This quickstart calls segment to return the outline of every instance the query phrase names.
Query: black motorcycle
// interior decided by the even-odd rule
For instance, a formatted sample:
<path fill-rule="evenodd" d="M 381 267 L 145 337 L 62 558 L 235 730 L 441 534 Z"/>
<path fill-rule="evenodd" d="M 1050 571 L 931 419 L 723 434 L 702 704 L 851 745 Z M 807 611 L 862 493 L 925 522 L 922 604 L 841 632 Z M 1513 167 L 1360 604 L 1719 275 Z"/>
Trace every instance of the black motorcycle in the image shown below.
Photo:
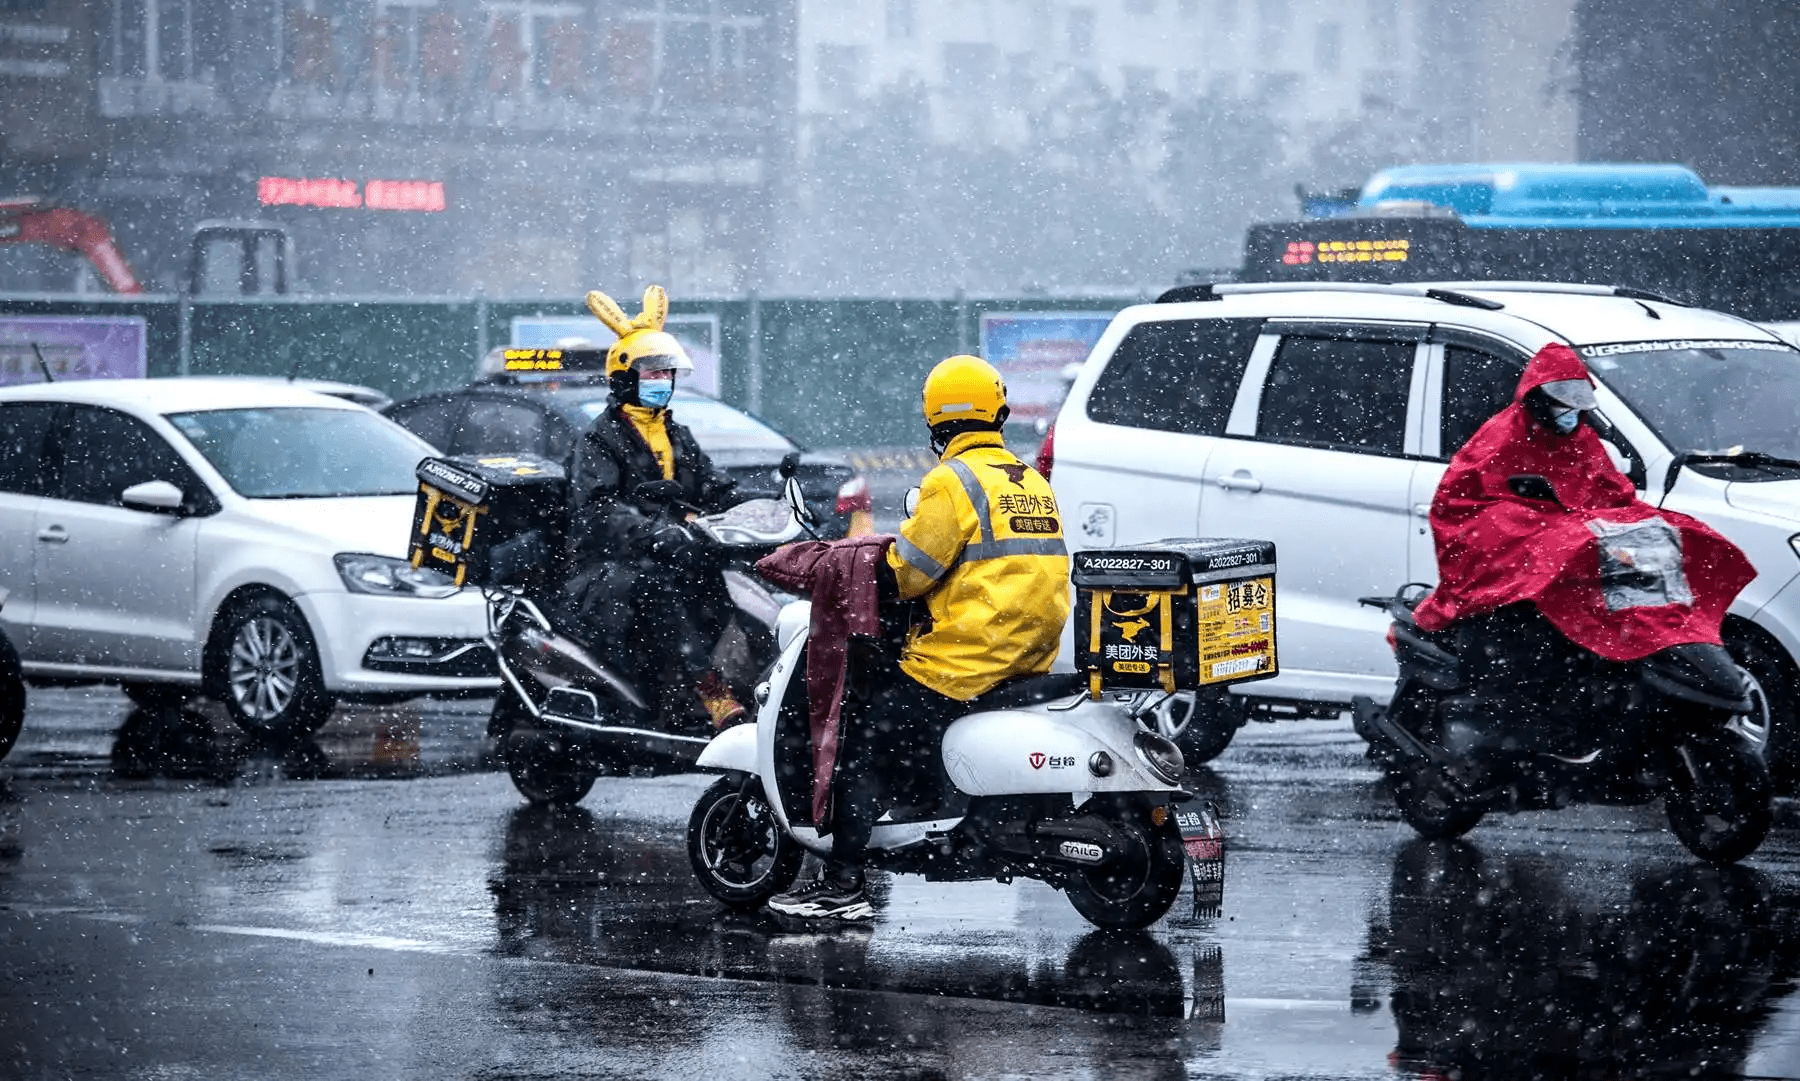
<path fill-rule="evenodd" d="M 1757 849 L 1772 823 L 1772 780 L 1763 756 L 1767 738 L 1750 681 L 1722 646 L 1698 643 L 1672 646 L 1635 662 L 1610 662 L 1583 650 L 1549 699 L 1533 703 L 1537 721 L 1573 736 L 1552 747 L 1510 743 L 1497 747 L 1489 734 L 1495 701 L 1469 692 L 1454 629 L 1428 633 L 1412 617 L 1430 588 L 1416 583 L 1402 586 L 1393 597 L 1362 597 L 1361 604 L 1386 610 L 1393 621 L 1389 636 L 1400 669 L 1395 694 L 1386 708 L 1361 695 L 1354 700 L 1354 729 L 1368 744 L 1368 756 L 1387 773 L 1400 813 L 1423 837 L 1449 839 L 1470 831 L 1491 811 L 1552 810 L 1571 802 L 1642 804 L 1663 797 L 1671 829 L 1690 851 L 1710 863 L 1734 863 Z"/>
<path fill-rule="evenodd" d="M 616 655 L 582 639 L 565 597 L 553 587 L 532 586 L 542 578 L 526 573 L 483 588 L 488 610 L 486 641 L 494 651 L 503 685 L 488 726 L 517 790 L 532 804 L 570 805 L 581 801 L 601 774 L 687 772 L 715 733 L 703 714 L 688 704 L 691 693 L 670 666 L 659 664 L 661 643 L 641 643 L 646 657 Z M 712 571 L 721 575 L 732 610 L 715 656 L 727 682 L 744 696 L 775 657 L 774 621 L 788 597 L 771 589 L 754 574 L 754 561 L 804 534 L 809 524 L 799 520 L 785 501 L 753 499 L 718 514 L 685 519 L 694 510 L 669 494 L 670 481 L 641 484 L 638 501 L 654 508 L 652 519 L 665 518 L 701 538 Z M 791 486 L 794 463 L 783 461 L 782 474 Z M 513 559 L 527 565 L 542 564 L 546 555 Z M 529 539 L 519 550 L 533 552 Z"/>

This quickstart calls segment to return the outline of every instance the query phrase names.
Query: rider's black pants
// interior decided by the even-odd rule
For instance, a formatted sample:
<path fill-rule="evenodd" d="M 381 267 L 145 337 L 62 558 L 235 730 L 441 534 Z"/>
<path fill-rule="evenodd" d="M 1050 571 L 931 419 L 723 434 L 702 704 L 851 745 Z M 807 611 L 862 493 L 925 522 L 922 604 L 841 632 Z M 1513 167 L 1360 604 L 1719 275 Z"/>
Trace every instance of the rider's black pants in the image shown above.
<path fill-rule="evenodd" d="M 936 794 L 940 776 L 940 748 L 943 732 L 967 709 L 966 704 L 934 691 L 898 672 L 894 683 L 872 702 L 861 718 L 846 718 L 841 732 L 838 758 L 833 771 L 833 847 L 826 870 L 840 886 L 858 886 L 874 821 L 891 805 L 896 780 L 910 786 L 927 798 Z"/>
<path fill-rule="evenodd" d="M 581 634 L 597 648 L 641 656 L 656 667 L 672 662 L 694 679 L 711 669 L 711 655 L 730 616 L 730 599 L 717 568 L 690 567 L 623 560 L 596 563 L 571 583 L 570 598 Z M 642 680 L 650 673 L 636 673 Z"/>
<path fill-rule="evenodd" d="M 1491 737 L 1512 737 L 1526 746 L 1540 747 L 1557 742 L 1566 733 L 1567 719 L 1558 707 L 1570 694 L 1573 682 L 1581 677 L 1588 663 L 1587 653 L 1566 638 L 1532 603 L 1516 603 L 1455 624 L 1457 650 L 1467 688 L 1483 702 L 1477 713 Z"/>

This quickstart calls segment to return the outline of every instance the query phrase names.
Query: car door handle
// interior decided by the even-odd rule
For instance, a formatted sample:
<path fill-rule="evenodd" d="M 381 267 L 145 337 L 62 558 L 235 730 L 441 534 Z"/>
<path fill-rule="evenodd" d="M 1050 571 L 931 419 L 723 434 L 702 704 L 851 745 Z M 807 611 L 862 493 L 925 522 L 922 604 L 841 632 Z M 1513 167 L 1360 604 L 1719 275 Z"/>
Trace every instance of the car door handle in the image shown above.
<path fill-rule="evenodd" d="M 68 541 L 69 535 L 66 529 L 59 525 L 53 525 L 37 532 L 37 539 L 43 542 L 60 544 Z"/>
<path fill-rule="evenodd" d="M 1222 475 L 1216 478 L 1218 484 L 1222 489 L 1254 492 L 1259 492 L 1263 487 L 1262 482 L 1249 474 L 1240 472 L 1232 475 Z"/>
<path fill-rule="evenodd" d="M 1429 518 L 1430 508 L 1428 504 L 1421 503 L 1412 505 L 1412 514 L 1416 517 Z"/>

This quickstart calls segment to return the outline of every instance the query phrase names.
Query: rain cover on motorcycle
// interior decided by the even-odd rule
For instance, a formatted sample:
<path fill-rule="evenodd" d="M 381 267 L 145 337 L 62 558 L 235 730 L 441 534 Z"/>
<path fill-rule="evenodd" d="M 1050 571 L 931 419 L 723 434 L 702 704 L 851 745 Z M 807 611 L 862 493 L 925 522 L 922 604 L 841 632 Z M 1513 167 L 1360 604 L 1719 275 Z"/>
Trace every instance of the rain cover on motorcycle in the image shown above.
<path fill-rule="evenodd" d="M 1256 540 L 1179 538 L 1158 541 L 1138 547 L 1079 551 L 1072 555 L 1072 578 L 1076 589 L 1075 664 L 1088 675 L 1093 696 L 1108 688 L 1160 688 L 1173 692 L 1268 678 L 1278 674 L 1275 627 L 1276 550 L 1272 542 Z"/>
<path fill-rule="evenodd" d="M 502 560 L 493 558 L 508 545 L 536 531 L 546 553 L 561 552 L 566 520 L 567 478 L 563 468 L 550 460 L 526 455 L 508 456 L 461 456 L 423 459 L 414 471 L 419 481 L 408 556 L 415 567 L 428 567 L 450 575 L 457 585 L 500 585 Z"/>

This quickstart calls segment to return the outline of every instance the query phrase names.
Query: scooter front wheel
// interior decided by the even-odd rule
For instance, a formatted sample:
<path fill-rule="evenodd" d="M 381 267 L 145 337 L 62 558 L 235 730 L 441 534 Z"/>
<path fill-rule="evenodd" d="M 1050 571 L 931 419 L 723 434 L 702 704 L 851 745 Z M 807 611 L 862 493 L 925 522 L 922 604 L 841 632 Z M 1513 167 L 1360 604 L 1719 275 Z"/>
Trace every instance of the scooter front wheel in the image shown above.
<path fill-rule="evenodd" d="M 1765 762 L 1735 738 L 1728 736 L 1691 739 L 1671 749 L 1665 805 L 1672 832 L 1693 854 L 1712 864 L 1730 864 L 1747 857 L 1759 847 L 1772 823 L 1772 782 Z"/>
<path fill-rule="evenodd" d="M 774 895 L 788 889 L 798 876 L 804 856 L 802 848 L 784 831 L 755 779 L 739 775 L 723 777 L 704 792 L 690 815 L 688 830 L 688 851 L 692 868 L 705 889 L 714 897 L 732 908 L 747 909 L 759 907 Z"/>
<path fill-rule="evenodd" d="M 1126 815 L 1112 824 L 1130 840 L 1127 849 L 1106 866 L 1079 871 L 1062 883 L 1067 897 L 1077 912 L 1095 926 L 1108 929 L 1142 929 L 1162 918 L 1179 896 L 1187 863 L 1180 832 L 1171 815 L 1160 826 L 1152 825 L 1146 813 Z"/>

